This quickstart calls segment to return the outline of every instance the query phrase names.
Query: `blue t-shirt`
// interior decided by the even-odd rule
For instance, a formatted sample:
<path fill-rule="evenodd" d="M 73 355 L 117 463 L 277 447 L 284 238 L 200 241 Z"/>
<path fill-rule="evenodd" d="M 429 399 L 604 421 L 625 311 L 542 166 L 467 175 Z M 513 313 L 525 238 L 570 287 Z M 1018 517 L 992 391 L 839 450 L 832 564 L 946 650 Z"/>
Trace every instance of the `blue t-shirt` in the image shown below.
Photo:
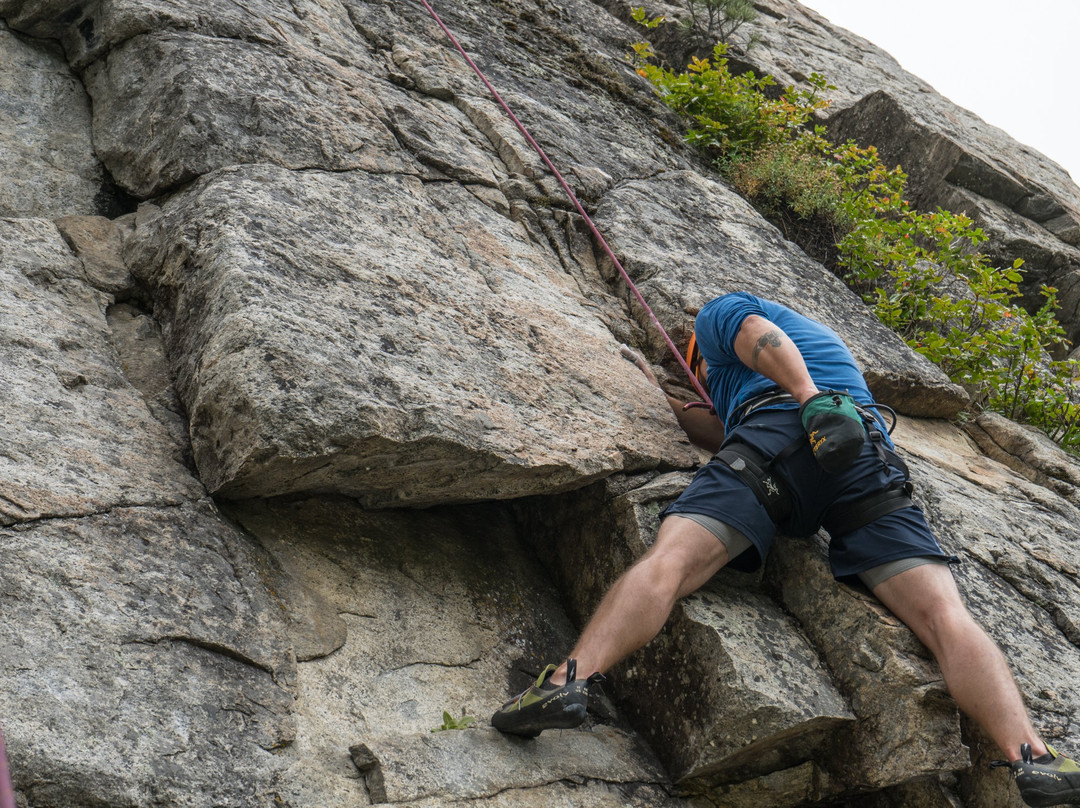
<path fill-rule="evenodd" d="M 819 389 L 846 391 L 860 404 L 872 404 L 873 400 L 862 374 L 848 348 L 833 330 L 782 305 L 741 291 L 715 298 L 703 307 L 696 318 L 695 327 L 696 342 L 708 368 L 707 385 L 717 413 L 725 424 L 729 424 L 732 414 L 738 407 L 758 395 L 778 387 L 775 383 L 743 364 L 735 353 L 734 342 L 743 322 L 748 316 L 755 315 L 766 318 L 784 331 L 800 351 L 813 381 Z"/>

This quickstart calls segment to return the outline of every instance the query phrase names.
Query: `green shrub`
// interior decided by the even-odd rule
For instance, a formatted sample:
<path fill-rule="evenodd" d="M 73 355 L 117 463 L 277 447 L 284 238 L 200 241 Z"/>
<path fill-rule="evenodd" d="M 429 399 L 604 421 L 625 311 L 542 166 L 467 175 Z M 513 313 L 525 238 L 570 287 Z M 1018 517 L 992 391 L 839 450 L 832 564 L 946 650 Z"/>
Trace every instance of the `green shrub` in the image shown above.
<path fill-rule="evenodd" d="M 685 0 L 685 5 L 689 14 L 680 24 L 688 37 L 695 37 L 704 42 L 718 42 L 729 44 L 743 25 L 756 19 L 758 15 L 752 0 Z M 648 18 L 643 8 L 631 8 L 632 17 L 640 24 L 648 28 L 655 28 L 666 21 L 664 17 Z M 750 37 L 747 41 L 747 48 L 757 43 L 756 37 Z"/>
<path fill-rule="evenodd" d="M 631 57 L 639 74 L 650 80 L 665 103 L 692 121 L 686 137 L 688 141 L 709 153 L 723 168 L 740 157 L 768 144 L 786 142 L 803 131 L 815 111 L 827 105 L 816 92 L 826 87 L 824 79 L 815 73 L 810 80 L 814 89 L 808 90 L 788 87 L 779 98 L 771 98 L 765 89 L 776 85 L 772 76 L 758 77 L 751 71 L 733 76 L 728 69 L 727 46 L 720 42 L 715 46 L 713 60 L 693 58 L 683 73 L 657 66 L 653 49 L 646 43 L 636 43 Z"/>

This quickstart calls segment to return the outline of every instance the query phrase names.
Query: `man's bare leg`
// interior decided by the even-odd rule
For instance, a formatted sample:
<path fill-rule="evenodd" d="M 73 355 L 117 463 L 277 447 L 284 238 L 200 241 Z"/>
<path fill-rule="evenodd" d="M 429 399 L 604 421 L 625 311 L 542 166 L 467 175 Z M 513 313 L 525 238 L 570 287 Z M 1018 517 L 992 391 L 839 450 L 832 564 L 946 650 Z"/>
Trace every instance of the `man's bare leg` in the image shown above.
<path fill-rule="evenodd" d="M 960 708 L 990 735 L 1010 761 L 1019 760 L 1021 743 L 1030 743 L 1035 757 L 1044 754 L 1047 749 L 1032 726 L 1021 694 L 1001 651 L 973 619 L 962 601 L 949 568 L 941 564 L 927 564 L 910 569 L 886 580 L 874 588 L 873 594 L 910 628 L 934 655 L 939 664 L 949 691 Z"/>
<path fill-rule="evenodd" d="M 578 678 L 585 678 L 597 672 L 602 672 L 649 642 L 663 627 L 676 601 L 701 587 L 729 560 L 726 547 L 714 534 L 694 521 L 673 515 L 663 521 L 654 544 L 607 592 L 581 635 L 570 656 L 578 661 Z M 552 684 L 565 684 L 566 671 L 564 663 L 551 677 Z"/>

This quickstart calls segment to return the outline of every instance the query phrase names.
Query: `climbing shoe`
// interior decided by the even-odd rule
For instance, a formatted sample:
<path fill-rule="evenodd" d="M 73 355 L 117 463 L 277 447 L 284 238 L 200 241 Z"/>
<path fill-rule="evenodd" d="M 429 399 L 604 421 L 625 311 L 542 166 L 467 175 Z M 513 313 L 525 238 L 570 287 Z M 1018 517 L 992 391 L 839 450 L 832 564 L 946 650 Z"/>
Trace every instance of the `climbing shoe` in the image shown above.
<path fill-rule="evenodd" d="M 1060 755 L 1048 745 L 1048 754 L 1033 759 L 1030 744 L 1022 744 L 1021 749 L 1021 759 L 1013 762 L 995 761 L 993 765 L 1009 765 L 1024 802 L 1034 808 L 1062 805 L 1080 805 L 1080 765 L 1068 758 Z"/>
<path fill-rule="evenodd" d="M 602 678 L 598 673 L 584 681 L 576 679 L 576 659 L 567 659 L 567 683 L 560 687 L 549 682 L 558 666 L 548 665 L 533 685 L 518 696 L 505 704 L 492 716 L 491 723 L 496 729 L 506 733 L 532 738 L 547 729 L 576 727 L 582 723 L 586 715 L 589 684 Z"/>
<path fill-rule="evenodd" d="M 806 401 L 800 408 L 800 419 L 809 438 L 814 457 L 826 472 L 835 473 L 842 471 L 850 466 L 860 454 L 867 435 L 863 420 L 856 407 L 853 399 L 849 394 L 835 391 L 826 391 L 817 394 Z"/>

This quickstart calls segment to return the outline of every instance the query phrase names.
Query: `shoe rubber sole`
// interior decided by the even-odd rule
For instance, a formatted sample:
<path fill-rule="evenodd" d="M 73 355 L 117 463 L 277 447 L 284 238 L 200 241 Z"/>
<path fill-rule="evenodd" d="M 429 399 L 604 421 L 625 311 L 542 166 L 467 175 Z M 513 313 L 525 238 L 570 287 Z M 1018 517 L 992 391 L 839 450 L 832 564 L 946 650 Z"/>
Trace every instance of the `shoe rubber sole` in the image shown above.
<path fill-rule="evenodd" d="M 1069 805 L 1080 805 L 1080 794 L 1067 795 L 1064 797 L 1059 793 L 1052 793 L 1044 792 L 1033 789 L 1028 789 L 1021 792 L 1021 796 L 1024 802 L 1032 808 L 1049 808 L 1050 806 Z"/>
<path fill-rule="evenodd" d="M 1033 808 L 1046 808 L 1050 806 L 1067 805 L 1080 805 L 1080 787 L 1051 789 L 1044 788 L 1033 774 L 1021 775 L 1017 778 L 1017 784 L 1020 790 L 1021 796 L 1025 803 Z"/>

